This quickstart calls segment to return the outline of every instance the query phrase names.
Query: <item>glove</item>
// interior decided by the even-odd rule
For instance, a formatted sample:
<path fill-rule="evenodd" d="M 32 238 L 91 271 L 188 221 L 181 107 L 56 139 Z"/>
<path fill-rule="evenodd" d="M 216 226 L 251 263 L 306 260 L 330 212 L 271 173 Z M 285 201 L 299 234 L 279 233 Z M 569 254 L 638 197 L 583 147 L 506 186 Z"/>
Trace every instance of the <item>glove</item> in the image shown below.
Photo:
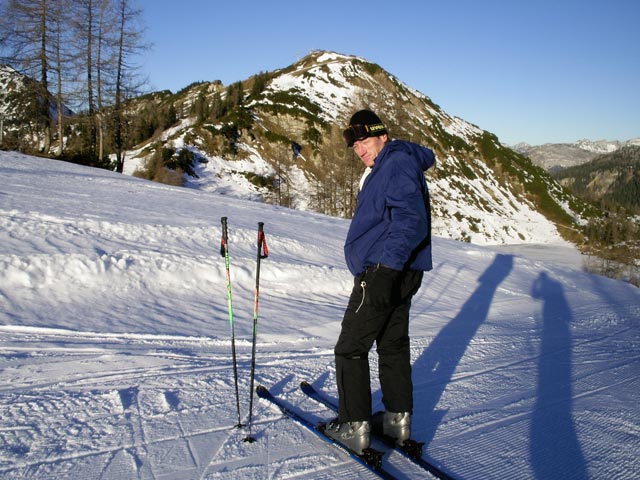
<path fill-rule="evenodd" d="M 400 303 L 400 289 L 401 271 L 396 270 L 384 265 L 380 264 L 368 269 L 364 279 L 366 283 L 366 293 L 369 304 L 378 310 L 385 310 Z"/>

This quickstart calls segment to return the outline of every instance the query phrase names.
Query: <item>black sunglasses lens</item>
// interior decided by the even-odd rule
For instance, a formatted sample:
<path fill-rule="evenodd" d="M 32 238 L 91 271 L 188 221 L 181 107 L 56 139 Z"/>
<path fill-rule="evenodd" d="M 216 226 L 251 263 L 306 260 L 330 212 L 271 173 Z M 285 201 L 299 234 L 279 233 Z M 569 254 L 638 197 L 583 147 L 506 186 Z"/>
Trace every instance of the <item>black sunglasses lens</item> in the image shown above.
<path fill-rule="evenodd" d="M 365 125 L 358 125 L 350 125 L 343 133 L 343 137 L 348 147 L 352 147 L 356 140 L 357 141 L 366 138 L 368 135 L 368 131 Z"/>
<path fill-rule="evenodd" d="M 347 128 L 347 129 L 343 131 L 343 137 L 347 146 L 348 147 L 352 147 L 355 141 L 355 135 L 352 129 L 351 128 Z"/>

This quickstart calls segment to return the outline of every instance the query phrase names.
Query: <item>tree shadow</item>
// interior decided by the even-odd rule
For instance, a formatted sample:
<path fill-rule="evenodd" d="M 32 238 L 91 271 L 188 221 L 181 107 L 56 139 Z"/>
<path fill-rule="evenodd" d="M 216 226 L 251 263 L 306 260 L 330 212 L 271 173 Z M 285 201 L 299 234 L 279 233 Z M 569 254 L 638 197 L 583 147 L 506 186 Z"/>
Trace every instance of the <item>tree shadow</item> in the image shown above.
<path fill-rule="evenodd" d="M 532 286 L 532 297 L 543 301 L 542 312 L 542 327 L 540 353 L 537 374 L 537 395 L 530 430 L 530 455 L 532 467 L 537 479 L 560 478 L 572 478 L 581 479 L 588 478 L 585 461 L 577 435 L 572 416 L 572 380 L 571 376 L 572 358 L 572 342 L 570 328 L 572 314 L 564 293 L 561 283 L 550 278 L 546 273 L 542 271 Z"/>
<path fill-rule="evenodd" d="M 458 314 L 441 330 L 413 365 L 414 391 L 419 390 L 419 399 L 417 399 L 418 412 L 428 417 L 419 423 L 425 426 L 425 431 L 420 434 L 421 441 L 428 445 L 432 440 L 443 416 L 446 412 L 435 409 L 445 389 L 451 380 L 454 372 L 472 339 L 480 326 L 486 319 L 497 287 L 509 274 L 513 267 L 513 255 L 497 254 L 492 263 L 478 279 L 479 285 L 462 307 Z"/>

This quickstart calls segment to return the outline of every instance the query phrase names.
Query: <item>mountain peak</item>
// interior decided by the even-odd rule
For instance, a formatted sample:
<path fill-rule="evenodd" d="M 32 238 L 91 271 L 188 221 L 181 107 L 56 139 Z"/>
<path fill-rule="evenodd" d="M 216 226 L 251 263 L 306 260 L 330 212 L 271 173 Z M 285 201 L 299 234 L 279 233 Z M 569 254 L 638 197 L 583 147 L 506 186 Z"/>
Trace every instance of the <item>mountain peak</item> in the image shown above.
<path fill-rule="evenodd" d="M 244 101 L 221 116 L 186 121 L 162 135 L 161 144 L 171 143 L 176 150 L 187 149 L 206 162 L 199 165 L 198 178 L 189 178 L 189 186 L 252 198 L 298 209 L 348 217 L 353 210 L 362 164 L 341 139 L 342 128 L 355 110 L 369 108 L 377 112 L 394 138 L 412 141 L 431 148 L 437 154 L 438 164 L 428 179 L 432 189 L 435 233 L 449 238 L 483 244 L 564 242 L 554 223 L 559 218 L 568 226 L 583 212 L 566 212 L 560 205 L 568 204 L 567 193 L 548 175 L 512 150 L 500 144 L 497 137 L 460 118 L 447 114 L 427 96 L 405 84 L 378 65 L 361 58 L 328 51 L 313 51 L 288 67 L 263 74 L 261 81 L 244 81 Z M 128 155 L 138 157 L 138 166 L 154 154 L 148 147 Z M 301 158 L 291 158 L 290 144 L 301 146 Z M 214 96 L 196 86 L 197 90 L 211 106 Z M 231 124 L 236 129 L 220 144 L 221 132 L 228 131 Z M 243 111 L 251 114 L 242 122 L 236 121 Z M 175 97 L 168 100 L 176 104 L 181 100 Z M 224 95 L 229 98 L 234 95 L 228 91 Z"/>

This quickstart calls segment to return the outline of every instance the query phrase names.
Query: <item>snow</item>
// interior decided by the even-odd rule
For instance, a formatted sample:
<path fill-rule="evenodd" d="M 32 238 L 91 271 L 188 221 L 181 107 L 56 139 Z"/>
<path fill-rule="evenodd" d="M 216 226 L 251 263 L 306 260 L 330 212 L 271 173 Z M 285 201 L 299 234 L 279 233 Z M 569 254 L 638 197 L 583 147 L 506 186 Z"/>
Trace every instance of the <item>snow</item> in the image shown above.
<path fill-rule="evenodd" d="M 433 198 L 432 209 L 437 213 L 434 217 L 433 228 L 438 235 L 453 239 L 467 239 L 476 245 L 529 244 L 568 248 L 572 245 L 564 240 L 559 233 L 556 226 L 540 213 L 524 198 L 519 199 L 507 189 L 503 188 L 489 172 L 488 168 L 480 161 L 475 166 L 478 172 L 486 174 L 471 180 L 460 175 L 453 174 L 429 182 L 429 188 Z M 454 157 L 445 157 L 443 164 L 456 162 Z M 465 190 L 450 187 L 453 185 L 464 185 Z"/>
<path fill-rule="evenodd" d="M 354 77 L 359 75 L 359 70 L 352 65 L 344 62 L 346 57 L 339 55 L 321 54 L 316 61 L 307 66 L 300 66 L 291 73 L 282 74 L 271 80 L 268 90 L 273 91 L 304 91 L 307 98 L 313 103 L 320 107 L 321 117 L 327 121 L 338 121 L 341 114 L 344 114 L 344 105 L 352 105 L 352 99 L 357 97 L 358 93 L 361 89 L 353 85 L 344 75 L 348 74 Z"/>
<path fill-rule="evenodd" d="M 231 279 L 243 423 L 249 414 L 249 371 L 254 300 L 257 222 L 263 221 L 270 256 L 262 261 L 256 352 L 256 384 L 264 384 L 298 411 L 307 411 L 317 420 L 330 418 L 329 411 L 302 396 L 297 384 L 306 379 L 336 397 L 332 351 L 352 281 L 341 254 L 349 221 L 257 203 L 207 191 L 164 186 L 125 175 L 8 152 L 0 154 L 0 474 L 3 479 L 225 479 L 346 479 L 373 478 L 371 473 L 280 414 L 278 410 L 254 396 L 252 432 L 256 443 L 244 443 L 250 427 L 238 429 L 233 376 L 224 261 L 220 254 L 220 217 L 228 216 Z M 414 302 L 411 329 L 415 401 L 413 436 L 426 442 L 425 456 L 458 479 L 636 478 L 640 472 L 639 344 L 640 290 L 627 284 L 580 272 L 576 256 L 553 246 L 488 247 L 434 238 L 434 264 Z M 387 459 L 398 478 L 426 478 L 422 472 L 393 454 Z M 372 353 L 374 409 L 381 408 L 376 355 Z"/>

